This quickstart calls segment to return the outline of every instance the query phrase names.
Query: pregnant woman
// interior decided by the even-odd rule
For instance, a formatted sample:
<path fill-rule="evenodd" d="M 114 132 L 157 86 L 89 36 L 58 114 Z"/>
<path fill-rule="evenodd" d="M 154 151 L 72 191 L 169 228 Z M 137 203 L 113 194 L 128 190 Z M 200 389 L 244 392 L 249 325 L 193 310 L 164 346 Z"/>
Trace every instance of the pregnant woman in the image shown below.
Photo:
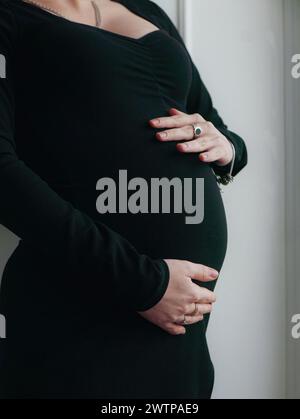
<path fill-rule="evenodd" d="M 227 174 L 235 176 L 247 163 L 247 152 L 243 140 L 228 129 L 214 108 L 209 94 L 177 30 L 163 10 L 150 0 L 0 0 L 0 52 L 5 69 L 0 82 L 0 222 L 20 238 L 19 244 L 6 266 L 2 280 L 0 299 L 0 313 L 6 316 L 7 338 L 1 340 L 0 375 L 0 398 L 211 398 L 214 372 L 205 337 L 208 317 L 215 299 L 213 289 L 225 257 L 227 241 L 226 220 L 218 183 Z M 204 207 L 204 220 L 187 222 L 187 211 L 198 196 Z M 161 179 L 163 208 L 156 202 L 143 206 L 153 191 L 152 179 Z M 180 184 L 185 198 L 185 210 L 180 211 Z M 171 187 L 168 182 L 176 184 L 177 198 L 172 200 Z M 203 179 L 204 187 L 199 196 L 199 179 Z M 140 191 L 134 187 L 137 178 L 142 185 Z M 114 204 L 117 195 L 123 206 Z M 134 200 L 133 193 L 140 194 L 140 199 Z M 103 189 L 103 182 L 111 187 Z"/>

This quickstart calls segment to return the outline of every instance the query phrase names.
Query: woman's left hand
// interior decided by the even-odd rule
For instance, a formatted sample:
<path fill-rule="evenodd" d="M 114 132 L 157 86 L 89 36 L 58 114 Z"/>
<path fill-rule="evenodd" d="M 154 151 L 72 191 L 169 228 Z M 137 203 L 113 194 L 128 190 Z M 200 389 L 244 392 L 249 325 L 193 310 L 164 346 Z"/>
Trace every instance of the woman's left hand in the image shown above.
<path fill-rule="evenodd" d="M 195 114 L 189 115 L 173 108 L 169 110 L 170 116 L 168 117 L 159 117 L 149 121 L 150 125 L 155 128 L 164 130 L 156 133 L 156 138 L 162 142 L 173 141 L 181 141 L 185 140 L 186 142 L 178 144 L 176 146 L 179 151 L 183 153 L 199 153 L 199 159 L 204 162 L 209 163 L 213 162 L 220 166 L 226 166 L 233 160 L 233 151 L 229 141 L 211 122 L 207 121 L 199 114 Z M 198 138 L 194 139 L 194 133 L 193 124 L 200 125 L 202 132 Z"/>

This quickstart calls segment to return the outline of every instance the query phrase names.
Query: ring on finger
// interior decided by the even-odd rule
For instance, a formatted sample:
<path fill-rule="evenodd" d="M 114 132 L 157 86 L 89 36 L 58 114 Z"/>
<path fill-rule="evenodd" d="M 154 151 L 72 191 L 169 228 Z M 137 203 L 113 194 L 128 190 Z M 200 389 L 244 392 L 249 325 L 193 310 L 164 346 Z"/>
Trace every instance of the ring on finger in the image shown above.
<path fill-rule="evenodd" d="M 186 317 L 186 315 L 183 315 L 183 319 L 182 324 L 184 325 L 188 325 L 189 323 Z"/>
<path fill-rule="evenodd" d="M 193 304 L 195 304 L 195 308 L 192 314 L 190 315 L 193 316 L 199 315 L 198 314 L 199 308 L 199 304 L 195 303 Z"/>
<path fill-rule="evenodd" d="M 203 131 L 203 130 L 199 124 L 192 124 L 194 136 L 193 135 L 193 139 L 196 139 L 200 137 Z"/>

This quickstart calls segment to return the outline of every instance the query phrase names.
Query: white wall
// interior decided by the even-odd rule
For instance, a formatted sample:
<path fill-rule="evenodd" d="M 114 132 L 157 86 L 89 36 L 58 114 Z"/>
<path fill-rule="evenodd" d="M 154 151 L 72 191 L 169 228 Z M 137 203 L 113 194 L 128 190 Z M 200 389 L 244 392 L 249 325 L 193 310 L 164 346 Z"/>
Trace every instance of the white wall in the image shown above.
<path fill-rule="evenodd" d="M 287 158 L 286 175 L 287 229 L 287 269 L 286 271 L 288 290 L 287 325 L 287 339 L 288 343 L 287 360 L 287 388 L 289 398 L 300 398 L 300 340 L 292 339 L 291 332 L 291 318 L 296 314 L 300 314 L 300 286 L 299 282 L 300 262 L 300 221 L 299 217 L 300 211 L 300 168 L 299 164 L 300 150 L 300 123 L 299 119 L 300 99 L 300 78 L 293 78 L 291 71 L 291 58 L 296 54 L 300 54 L 300 0 L 290 0 L 284 2 L 285 20 L 285 26 L 286 30 L 285 39 L 285 70 L 286 92 L 286 154 Z"/>
<path fill-rule="evenodd" d="M 156 0 L 155 2 L 161 6 L 167 13 L 171 19 L 172 19 L 175 24 L 177 23 L 178 15 L 178 7 L 177 0 Z"/>
<path fill-rule="evenodd" d="M 245 137 L 249 152 L 249 166 L 224 193 L 229 225 L 229 247 L 226 261 L 218 289 L 218 300 L 209 330 L 209 340 L 216 371 L 215 398 L 280 398 L 285 396 L 285 261 L 284 257 L 285 247 L 284 237 L 285 233 L 284 176 L 285 165 L 284 142 L 283 59 L 282 0 L 185 0 L 189 13 L 188 30 L 194 59 L 215 101 L 216 106 L 230 127 Z"/>

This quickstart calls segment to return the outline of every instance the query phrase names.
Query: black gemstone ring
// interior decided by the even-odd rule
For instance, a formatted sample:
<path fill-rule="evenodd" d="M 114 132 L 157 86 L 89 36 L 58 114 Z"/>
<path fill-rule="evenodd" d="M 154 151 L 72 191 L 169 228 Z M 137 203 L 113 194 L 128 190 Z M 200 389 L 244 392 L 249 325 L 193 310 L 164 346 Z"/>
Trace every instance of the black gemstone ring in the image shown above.
<path fill-rule="evenodd" d="M 201 127 L 199 125 L 193 124 L 192 127 L 193 125 L 194 134 L 194 138 L 196 138 L 200 137 L 203 131 Z"/>

